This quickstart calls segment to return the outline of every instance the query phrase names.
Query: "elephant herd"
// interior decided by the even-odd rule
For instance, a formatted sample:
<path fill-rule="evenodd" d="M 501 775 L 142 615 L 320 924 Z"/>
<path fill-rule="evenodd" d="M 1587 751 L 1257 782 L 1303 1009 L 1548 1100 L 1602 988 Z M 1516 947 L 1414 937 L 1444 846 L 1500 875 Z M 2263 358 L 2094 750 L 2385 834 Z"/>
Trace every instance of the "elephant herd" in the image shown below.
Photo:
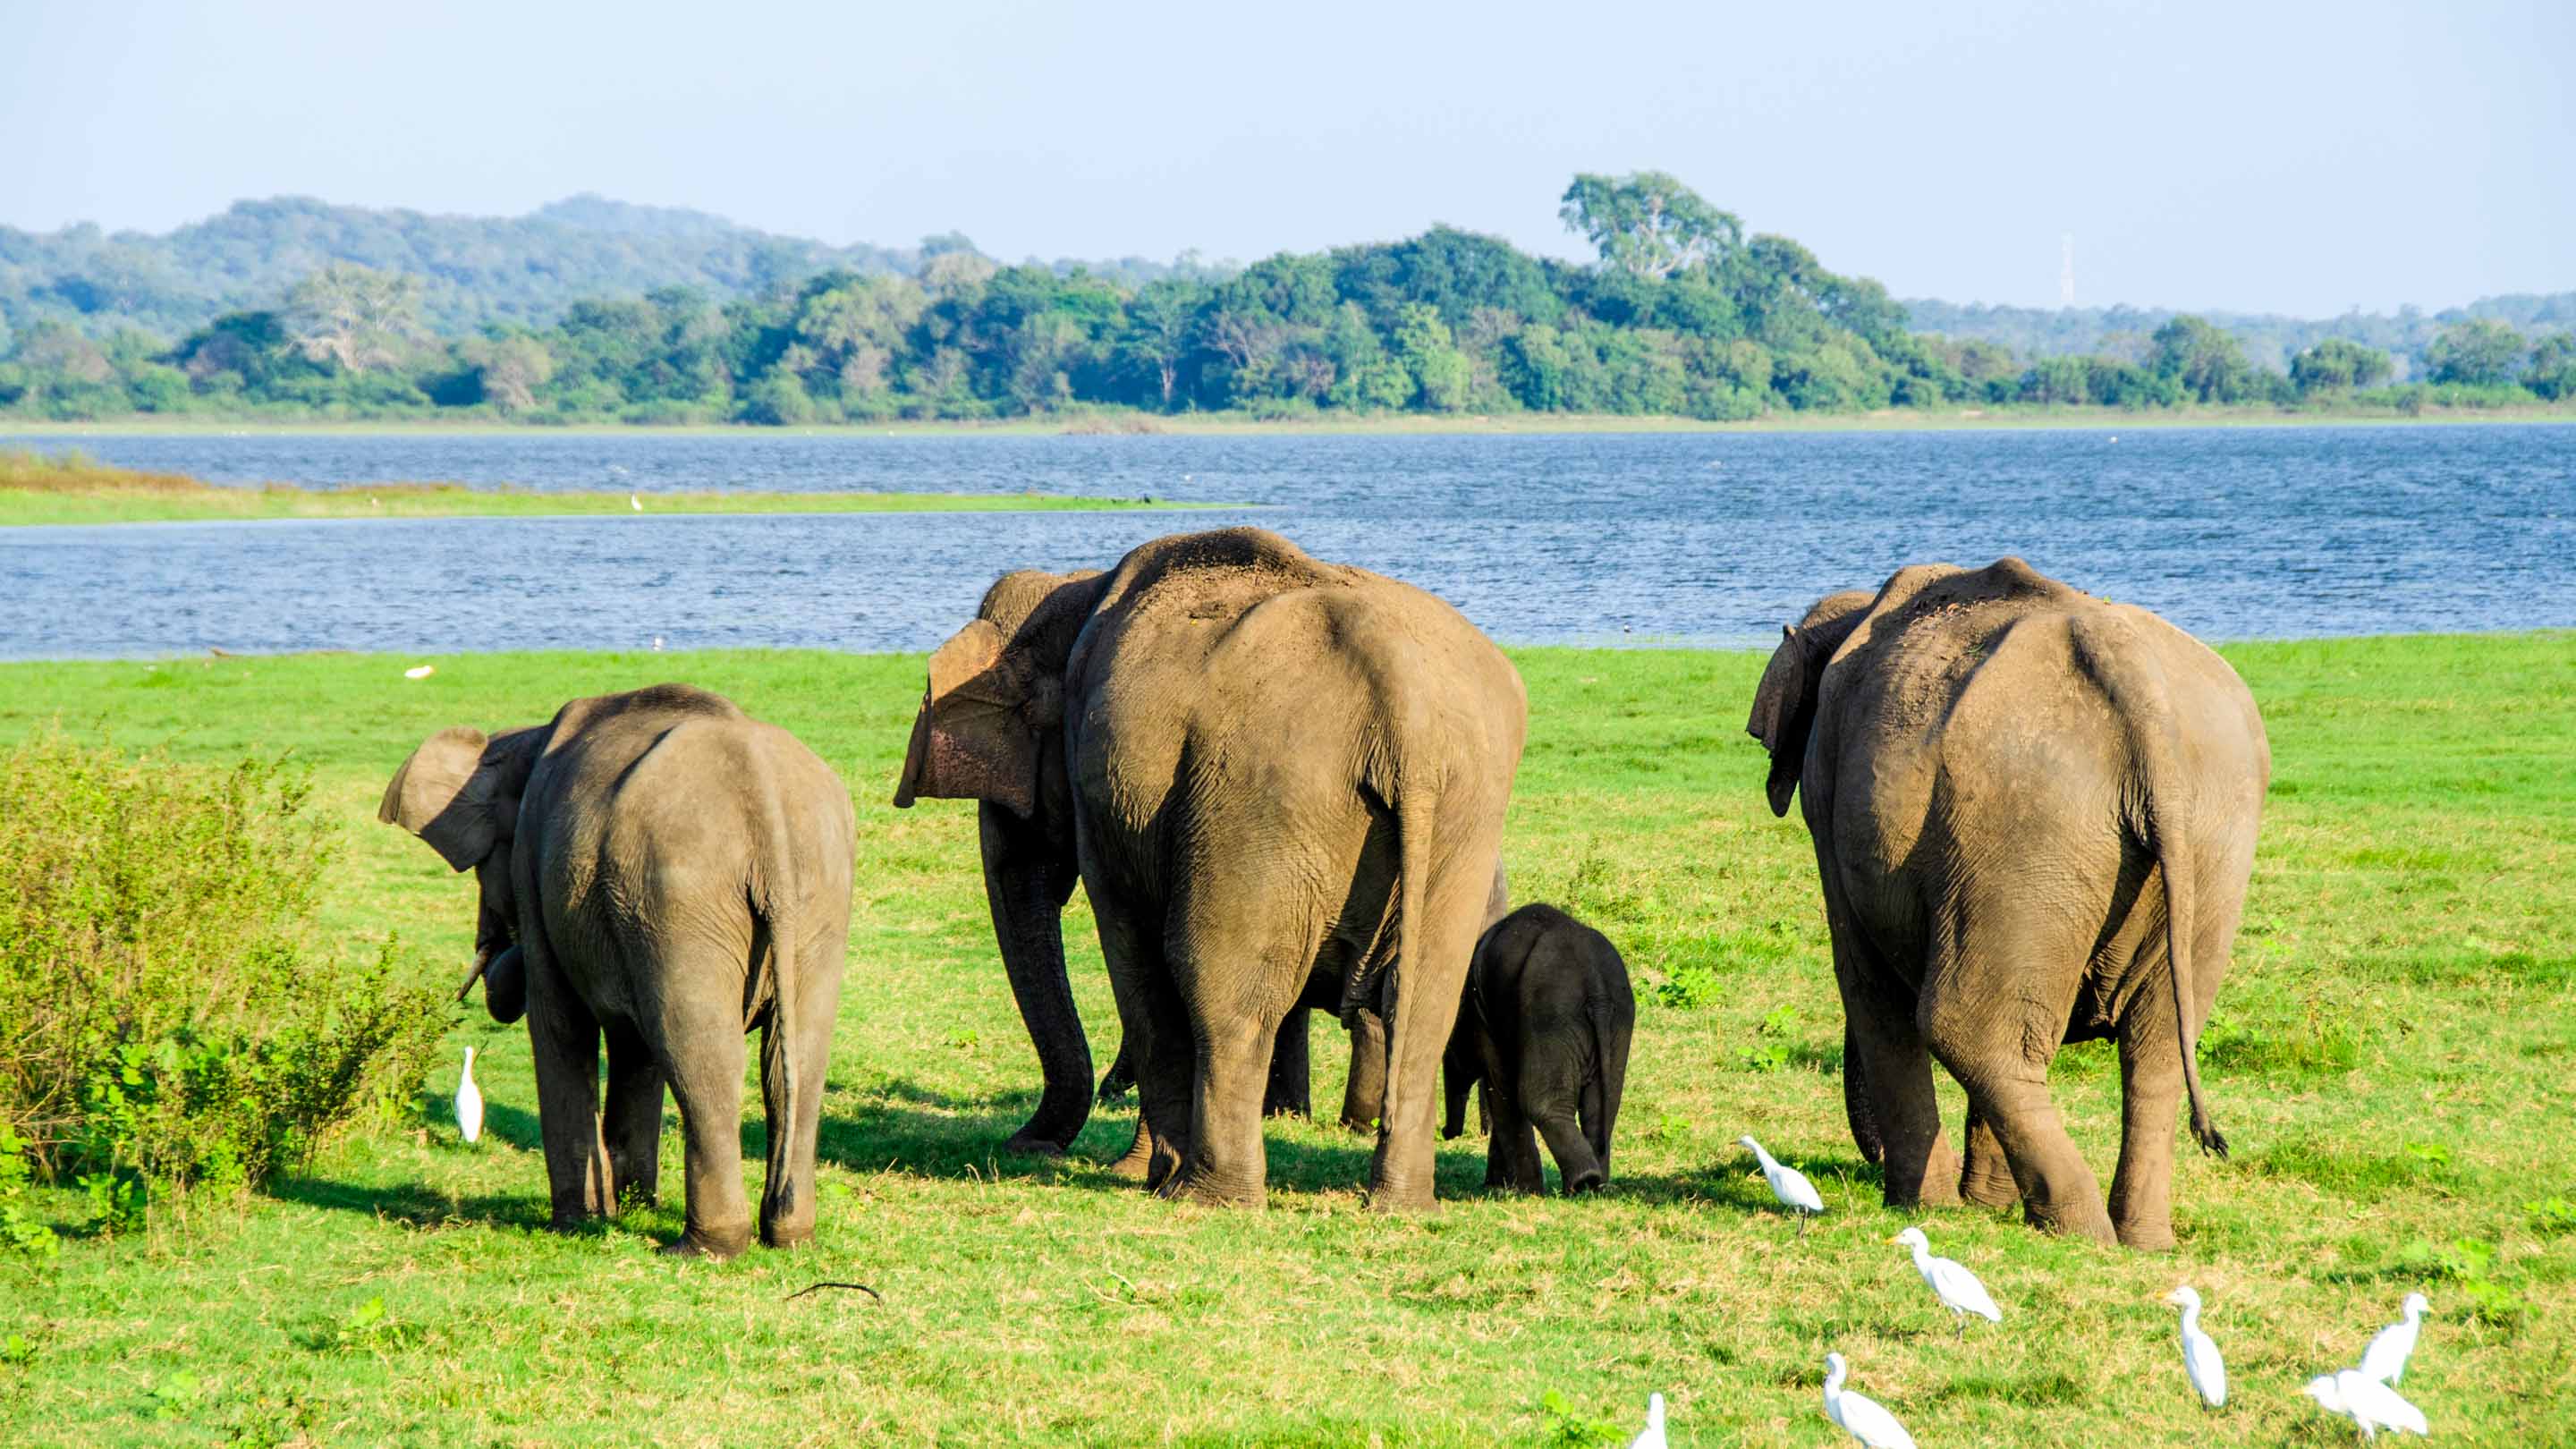
<path fill-rule="evenodd" d="M 1348 1028 L 1352 1056 L 1341 1120 L 1377 1136 L 1367 1190 L 1379 1210 L 1431 1204 L 1437 1131 L 1462 1132 L 1469 1086 L 1482 1087 L 1490 1186 L 1539 1191 L 1543 1138 L 1569 1193 L 1604 1185 L 1636 1015 L 1625 964 L 1598 931 L 1544 904 L 1510 910 L 1501 863 L 1506 812 L 1527 729 L 1526 693 L 1509 659 L 1450 605 L 1395 579 L 1314 559 L 1272 532 L 1238 527 L 1156 539 L 1102 572 L 1005 574 L 933 657 L 894 799 L 973 798 L 998 952 L 1042 1066 L 1045 1091 L 1010 1149 L 1058 1153 L 1082 1129 L 1095 1097 L 1093 1062 L 1067 977 L 1060 917 L 1078 883 L 1095 917 L 1123 1037 L 1102 1096 L 1133 1082 L 1141 1110 L 1121 1171 L 1163 1195 L 1254 1206 L 1264 1200 L 1264 1113 L 1307 1110 L 1307 1014 L 1326 1009 Z M 2151 1248 L 2171 1245 L 2169 1177 L 2179 1100 L 2203 1148 L 2224 1152 L 2194 1068 L 2194 1043 L 2229 959 L 2270 762 L 2250 695 L 2218 657 L 2150 612 L 2099 601 L 2005 558 L 1983 570 L 1912 566 L 1875 591 L 1830 594 L 1782 634 L 1750 709 L 1776 814 L 1800 796 L 1814 843 L 1847 1025 L 1846 1096 L 1855 1142 L 1883 1167 L 1890 1204 L 2022 1201 L 2038 1226 Z M 542 727 L 434 734 L 395 773 L 380 810 L 480 884 L 474 968 L 496 1019 L 528 1018 L 554 1221 L 562 1227 L 654 1190 L 664 1087 L 676 1097 L 685 1141 L 687 1234 L 668 1251 L 728 1256 L 751 1239 L 738 1136 L 747 1032 L 759 1026 L 768 1158 L 758 1231 L 778 1247 L 812 1234 L 818 1117 L 848 933 L 856 821 L 844 783 L 796 739 L 702 690 L 675 684 L 569 703 Z M 2061 1041 L 2119 1040 L 2124 1139 L 2108 1205 L 2060 1123 L 2044 1078 Z M 1943 1141 L 1930 1068 L 1936 1058 L 1969 1093 L 1963 1163 Z"/>

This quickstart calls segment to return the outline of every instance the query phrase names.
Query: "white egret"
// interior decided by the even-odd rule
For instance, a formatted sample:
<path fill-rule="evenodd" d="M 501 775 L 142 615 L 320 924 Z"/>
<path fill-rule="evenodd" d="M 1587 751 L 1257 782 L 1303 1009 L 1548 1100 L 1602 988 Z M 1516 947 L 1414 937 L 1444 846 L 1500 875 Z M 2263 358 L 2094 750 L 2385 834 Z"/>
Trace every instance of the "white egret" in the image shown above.
<path fill-rule="evenodd" d="M 1926 1237 L 1919 1228 L 1908 1228 L 1891 1241 L 1909 1247 L 1917 1270 L 1944 1306 L 1952 1310 L 1960 1338 L 1964 1339 L 1964 1315 L 1973 1313 L 1998 1324 L 2001 1320 L 2001 1312 L 1976 1276 L 1954 1260 L 1930 1255 Z"/>
<path fill-rule="evenodd" d="M 2372 1338 L 2359 1363 L 2358 1371 L 2373 1380 L 2392 1385 L 2399 1383 L 2420 1335 L 2421 1319 L 2430 1306 L 2421 1293 L 2411 1293 L 2402 1301 L 2402 1321 L 2383 1328 Z"/>
<path fill-rule="evenodd" d="M 2301 1390 L 2329 1412 L 2353 1420 L 2365 1441 L 2372 1440 L 2380 1427 L 2429 1438 L 2429 1427 L 2423 1413 L 2387 1386 L 2354 1368 L 2314 1378 Z"/>
<path fill-rule="evenodd" d="M 1838 1353 L 1829 1353 L 1825 1359 L 1827 1372 L 1822 1392 L 1826 1416 L 1868 1449 L 1916 1449 L 1912 1437 L 1887 1409 L 1859 1392 L 1844 1392 L 1842 1387 L 1847 1371 L 1844 1358 Z"/>
<path fill-rule="evenodd" d="M 640 495 L 630 492 L 630 505 L 633 510 L 639 512 L 643 511 L 640 499 Z"/>
<path fill-rule="evenodd" d="M 429 677 L 434 671 L 434 666 L 425 664 L 405 670 L 405 678 L 413 680 L 417 680 Z"/>
<path fill-rule="evenodd" d="M 2226 1394 L 2226 1374 L 2223 1359 L 2213 1339 L 2199 1327 L 2201 1300 L 2195 1289 L 2185 1284 L 2176 1288 L 2165 1300 L 2181 1307 L 2181 1344 L 2187 1375 L 2192 1385 L 2207 1405 L 2213 1408 L 2224 1406 Z"/>
<path fill-rule="evenodd" d="M 1668 1449 L 1665 1428 L 1665 1405 L 1663 1396 L 1659 1392 L 1650 1394 L 1646 1428 L 1630 1441 L 1629 1449 Z"/>
<path fill-rule="evenodd" d="M 1803 1237 L 1808 1218 L 1824 1211 L 1824 1205 L 1818 1192 L 1802 1173 L 1777 1161 L 1750 1134 L 1739 1138 L 1739 1143 L 1754 1154 L 1775 1198 L 1781 1205 L 1794 1211 L 1799 1217 L 1799 1235 Z"/>
<path fill-rule="evenodd" d="M 462 1139 L 469 1145 L 478 1142 L 482 1126 L 484 1107 L 482 1096 L 472 1076 L 474 1048 L 466 1047 L 463 1070 L 455 1098 L 455 1116 Z"/>

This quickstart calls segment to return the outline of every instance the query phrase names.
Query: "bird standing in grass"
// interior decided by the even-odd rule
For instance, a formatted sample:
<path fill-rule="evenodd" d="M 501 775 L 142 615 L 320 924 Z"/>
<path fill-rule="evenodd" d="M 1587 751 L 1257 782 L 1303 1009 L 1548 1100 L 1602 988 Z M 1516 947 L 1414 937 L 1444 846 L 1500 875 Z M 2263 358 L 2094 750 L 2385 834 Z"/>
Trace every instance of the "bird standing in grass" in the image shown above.
<path fill-rule="evenodd" d="M 2358 1371 L 2369 1378 L 2392 1386 L 2399 1383 L 2419 1337 L 2422 1317 L 2429 1307 L 2428 1300 L 2421 1293 L 2411 1293 L 2403 1300 L 2401 1321 L 2383 1328 L 2371 1340 L 2360 1361 Z"/>
<path fill-rule="evenodd" d="M 2349 1369 L 2313 1379 L 2301 1390 L 2329 1412 L 2353 1420 L 2365 1441 L 2372 1440 L 2380 1427 L 2430 1437 L 2426 1417 L 2392 1389 L 2357 1369 Z"/>
<path fill-rule="evenodd" d="M 1665 1428 L 1665 1405 L 1663 1396 L 1659 1392 L 1650 1394 L 1646 1428 L 1630 1442 L 1629 1449 L 1668 1449 Z"/>
<path fill-rule="evenodd" d="M 642 507 L 639 494 L 630 492 L 630 506 L 633 511 L 642 512 Z"/>
<path fill-rule="evenodd" d="M 1954 1260 L 1931 1256 L 1927 1240 L 1920 1228 L 1908 1228 L 1891 1241 L 1909 1247 L 1917 1270 L 1944 1306 L 1951 1310 L 1960 1338 L 1964 1340 L 1964 1316 L 1971 1313 L 2000 1324 L 2001 1312 L 1976 1276 Z"/>
<path fill-rule="evenodd" d="M 2165 1301 L 2182 1307 L 2180 1334 L 2185 1367 L 2191 1384 L 2210 1408 L 2223 1407 L 2226 1395 L 2226 1375 L 2223 1359 L 2213 1339 L 2199 1327 L 2201 1300 L 2195 1289 L 2186 1285 L 2175 1288 Z"/>
<path fill-rule="evenodd" d="M 1887 1409 L 1860 1393 L 1842 1391 L 1847 1370 L 1845 1361 L 1840 1353 L 1829 1353 L 1825 1360 L 1827 1372 L 1822 1392 L 1826 1416 L 1868 1449 L 1916 1449 L 1911 1436 Z"/>
<path fill-rule="evenodd" d="M 1801 1172 L 1778 1162 L 1750 1134 L 1740 1137 L 1739 1142 L 1754 1154 L 1775 1198 L 1781 1205 L 1794 1211 L 1799 1216 L 1799 1235 L 1802 1239 L 1809 1218 L 1825 1210 L 1821 1198 L 1814 1186 Z"/>
<path fill-rule="evenodd" d="M 478 1142 L 482 1126 L 484 1107 L 482 1096 L 472 1076 L 474 1048 L 466 1047 L 463 1070 L 455 1098 L 455 1115 L 460 1134 L 468 1145 Z"/>

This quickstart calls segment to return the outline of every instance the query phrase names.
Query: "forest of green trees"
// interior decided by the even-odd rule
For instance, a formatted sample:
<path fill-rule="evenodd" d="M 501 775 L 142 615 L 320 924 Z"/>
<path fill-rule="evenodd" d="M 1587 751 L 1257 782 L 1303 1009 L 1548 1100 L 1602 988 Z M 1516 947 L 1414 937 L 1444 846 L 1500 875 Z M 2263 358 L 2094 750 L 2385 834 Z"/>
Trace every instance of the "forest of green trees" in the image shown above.
<path fill-rule="evenodd" d="M 232 418 L 802 424 L 1032 416 L 1108 408 L 1292 418 L 1334 413 L 1585 413 L 1749 419 L 1780 412 L 2030 404 L 2157 408 L 2189 404 L 2481 406 L 2576 398 L 2576 335 L 2551 324 L 2529 333 L 2495 317 L 2459 317 L 2416 342 L 2403 383 L 2390 350 L 2329 334 L 2258 366 L 2239 337 L 2197 316 L 2161 314 L 2152 329 L 2104 329 L 2081 355 L 1932 330 L 1874 281 L 1833 274 L 1795 240 L 1757 234 L 1668 175 L 1578 176 L 1561 200 L 1564 222 L 1595 245 L 1598 262 L 1572 264 L 1444 226 L 1403 241 L 1272 257 L 1239 269 L 1141 263 L 1000 265 L 953 236 L 905 252 L 768 245 L 711 217 L 598 204 L 551 218 L 536 241 L 591 260 L 532 290 L 507 259 L 529 236 L 473 242 L 499 249 L 468 266 L 451 236 L 427 263 L 417 236 L 283 275 L 271 249 L 258 268 L 233 267 L 229 309 L 180 329 L 166 324 L 210 303 L 160 270 L 128 286 L 39 279 L 26 235 L 0 232 L 0 416 L 82 421 L 145 414 Z M 567 275 L 596 292 L 564 297 Z"/>

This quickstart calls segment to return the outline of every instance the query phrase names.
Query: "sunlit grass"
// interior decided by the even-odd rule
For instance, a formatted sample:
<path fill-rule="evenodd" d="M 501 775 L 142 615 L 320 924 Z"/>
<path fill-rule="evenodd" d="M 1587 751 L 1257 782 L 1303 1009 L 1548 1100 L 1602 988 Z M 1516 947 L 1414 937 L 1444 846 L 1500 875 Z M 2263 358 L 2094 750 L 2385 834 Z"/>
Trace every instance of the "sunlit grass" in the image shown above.
<path fill-rule="evenodd" d="M 584 515 L 818 514 L 862 512 L 1114 511 L 1153 507 L 1194 508 L 1217 506 L 1038 494 L 952 494 L 893 492 L 630 492 L 474 488 L 452 483 L 353 484 L 322 489 L 277 483 L 255 486 L 221 486 L 182 475 L 146 472 L 97 463 L 76 454 L 53 455 L 0 448 L 0 526 L 233 520 L 577 516 Z"/>
<path fill-rule="evenodd" d="M 1034 1100 L 1037 1070 L 993 953 L 967 805 L 887 809 L 922 662 L 813 653 L 535 654 L 449 657 L 415 683 L 404 659 L 371 655 L 0 666 L 0 738 L 47 719 L 197 760 L 289 749 L 316 769 L 325 805 L 350 821 L 330 927 L 403 933 L 446 961 L 467 952 L 473 886 L 371 814 L 389 770 L 435 727 L 538 722 L 566 697 L 680 677 L 717 689 L 804 737 L 849 780 L 863 823 L 852 958 L 825 1110 L 822 1232 L 812 1250 L 714 1265 L 666 1263 L 648 1250 L 678 1230 L 678 1135 L 665 1137 L 671 1200 L 575 1237 L 549 1235 L 524 1032 L 459 1015 L 491 1108 L 483 1147 L 464 1149 L 444 1115 L 452 1062 L 429 1085 L 420 1126 L 350 1143 L 266 1200 L 192 1205 L 140 1240 L 72 1243 L 51 1267 L 0 1264 L 0 1334 L 28 1345 L 0 1363 L 0 1442 L 1536 1444 L 1590 1422 L 1636 1428 L 1649 1390 L 1669 1396 L 1674 1443 L 1836 1443 L 1816 1398 L 1828 1348 L 1926 1444 L 2343 1444 L 2351 1431 L 2294 1395 L 2308 1374 L 2348 1363 L 2412 1287 L 2436 1306 L 2405 1388 L 2446 1442 L 2540 1444 L 2576 1438 L 2576 1139 L 2565 1130 L 2576 1029 L 2576 635 L 2254 644 L 2228 650 L 2266 707 L 2278 775 L 2244 932 L 2204 1050 L 2214 1110 L 2238 1151 L 2226 1164 L 2180 1149 L 2174 1255 L 2144 1256 L 2039 1236 L 2004 1214 L 1888 1214 L 1841 1126 L 1840 1029 L 1806 833 L 1763 805 L 1761 755 L 1741 730 L 1758 654 L 1518 650 L 1534 720 L 1507 850 L 1517 897 L 1562 902 L 1611 934 L 1637 974 L 1640 1026 L 1608 1195 L 1584 1202 L 1479 1197 L 1481 1148 L 1443 1151 L 1440 1213 L 1384 1220 L 1361 1210 L 1368 1144 L 1321 1124 L 1274 1125 L 1267 1213 L 1214 1212 L 1148 1200 L 1102 1170 L 1125 1144 L 1132 1108 L 1102 1111 L 1063 1162 L 995 1157 Z M 1988 1283 L 2007 1315 L 1963 1346 L 1889 1236 L 1914 1221 Z M 2062 1055 L 2051 1082 L 2079 1142 L 2106 1179 L 2117 1144 L 2117 1061 L 2098 1043 Z M 2183 1380 L 2166 1291 L 2188 1278 L 2230 1363 L 2231 1406 L 2205 1416 Z M 1800 1243 L 1733 1139 L 1748 1130 L 1814 1179 L 1830 1208 Z M 1087 912 L 1067 916 L 1077 992 L 1104 1068 L 1117 1036 Z M 1341 1053 L 1318 1027 L 1316 1100 L 1338 1094 Z M 865 1282 L 883 1294 L 785 1298 L 818 1278 Z"/>

